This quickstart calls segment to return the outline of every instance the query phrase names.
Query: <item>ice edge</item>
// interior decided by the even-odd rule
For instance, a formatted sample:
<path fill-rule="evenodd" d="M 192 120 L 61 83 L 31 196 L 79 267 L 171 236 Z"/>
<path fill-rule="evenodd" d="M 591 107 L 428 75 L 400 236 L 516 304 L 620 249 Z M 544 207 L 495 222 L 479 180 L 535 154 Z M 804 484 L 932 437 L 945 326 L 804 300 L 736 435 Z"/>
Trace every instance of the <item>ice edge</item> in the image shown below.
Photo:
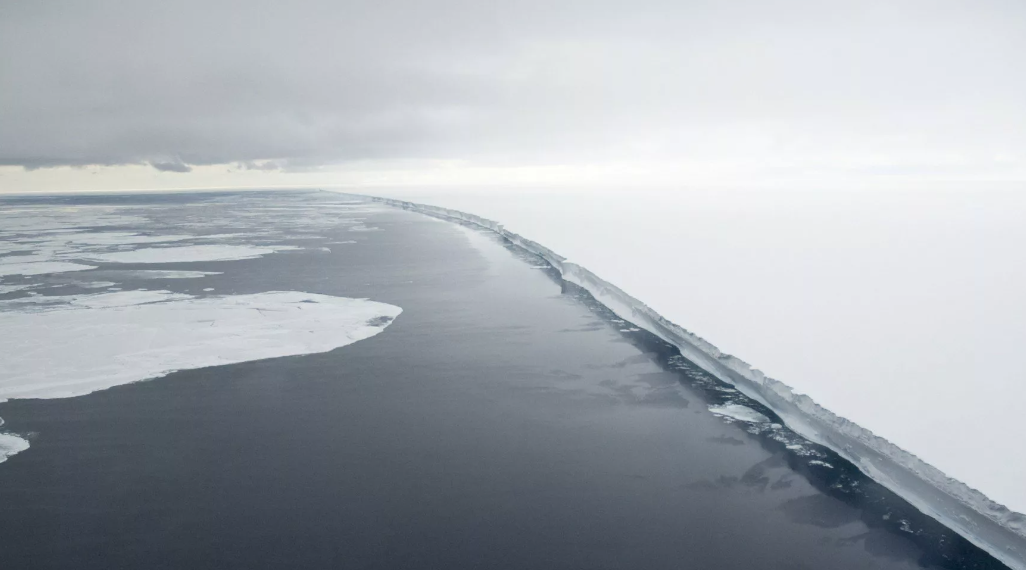
<path fill-rule="evenodd" d="M 543 258 L 560 272 L 563 279 L 584 288 L 610 310 L 677 347 L 683 356 L 719 379 L 732 385 L 777 413 L 790 428 L 812 441 L 827 446 L 852 463 L 868 476 L 900 496 L 925 514 L 939 521 L 1013 569 L 1026 570 L 1026 515 L 1012 511 L 965 484 L 946 475 L 938 469 L 869 430 L 826 409 L 804 394 L 795 393 L 787 384 L 767 376 L 739 358 L 725 353 L 707 341 L 665 318 L 640 301 L 583 267 L 571 262 L 544 246 L 505 229 L 501 223 L 457 210 L 399 200 L 356 194 L 349 195 L 439 218 L 471 224 L 494 232 L 518 246 Z"/>

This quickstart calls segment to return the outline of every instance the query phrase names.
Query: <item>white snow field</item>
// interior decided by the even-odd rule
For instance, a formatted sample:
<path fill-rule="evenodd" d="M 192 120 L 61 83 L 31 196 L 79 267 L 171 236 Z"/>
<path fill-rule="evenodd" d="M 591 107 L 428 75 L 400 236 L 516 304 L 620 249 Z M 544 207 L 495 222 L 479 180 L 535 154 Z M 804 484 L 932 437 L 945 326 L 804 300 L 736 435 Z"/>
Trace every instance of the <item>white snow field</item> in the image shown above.
<path fill-rule="evenodd" d="M 1014 568 L 1026 568 L 1026 455 L 1021 420 L 1026 388 L 1021 354 L 1026 342 L 1026 191 L 900 191 L 670 190 L 658 191 L 478 189 L 372 189 L 366 194 L 417 203 L 392 205 L 474 223 L 497 231 L 548 259 L 569 280 L 583 286 L 617 314 L 677 345 L 687 358 L 775 410 L 792 429 L 841 453 L 866 473 Z"/>
<path fill-rule="evenodd" d="M 296 292 L 277 292 L 201 298 L 162 291 L 129 291 L 88 295 L 32 297 L 0 302 L 0 352 L 5 358 L 0 370 L 0 402 L 13 398 L 56 398 L 77 396 L 123 384 L 162 376 L 174 371 L 278 357 L 329 351 L 376 335 L 402 312 L 399 307 L 374 301 Z M 28 447 L 28 442 L 14 434 L 0 434 L 0 462 Z"/>

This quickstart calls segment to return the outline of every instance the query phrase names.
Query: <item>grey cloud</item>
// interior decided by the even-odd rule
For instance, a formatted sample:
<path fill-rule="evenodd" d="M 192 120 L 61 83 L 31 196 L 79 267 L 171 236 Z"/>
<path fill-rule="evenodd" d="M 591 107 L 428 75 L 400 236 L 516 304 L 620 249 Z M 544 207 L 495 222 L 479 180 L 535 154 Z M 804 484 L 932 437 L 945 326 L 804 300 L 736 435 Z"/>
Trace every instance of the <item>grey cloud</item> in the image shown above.
<path fill-rule="evenodd" d="M 150 161 L 149 165 L 160 171 L 186 173 L 192 171 L 193 168 L 177 159 L 172 161 Z"/>
<path fill-rule="evenodd" d="M 240 162 L 236 164 L 236 167 L 241 170 L 273 171 L 284 170 L 287 165 L 281 162 L 272 160 L 267 160 L 265 161 L 250 161 Z"/>
<path fill-rule="evenodd" d="M 948 157 L 1021 156 L 1026 150 L 1026 78 L 1020 56 L 1026 52 L 1026 4 L 1010 0 L 821 3 L 813 1 L 682 2 L 666 0 L 522 1 L 417 0 L 256 2 L 242 4 L 229 0 L 154 3 L 84 0 L 7 4 L 0 8 L 0 162 L 33 168 L 60 165 L 150 163 L 153 156 L 178 156 L 170 166 L 240 163 L 303 168 L 346 161 L 384 159 L 464 159 L 500 163 L 593 162 L 625 157 L 725 160 L 783 156 L 804 160 L 822 156 L 908 155 L 914 163 L 944 163 Z"/>

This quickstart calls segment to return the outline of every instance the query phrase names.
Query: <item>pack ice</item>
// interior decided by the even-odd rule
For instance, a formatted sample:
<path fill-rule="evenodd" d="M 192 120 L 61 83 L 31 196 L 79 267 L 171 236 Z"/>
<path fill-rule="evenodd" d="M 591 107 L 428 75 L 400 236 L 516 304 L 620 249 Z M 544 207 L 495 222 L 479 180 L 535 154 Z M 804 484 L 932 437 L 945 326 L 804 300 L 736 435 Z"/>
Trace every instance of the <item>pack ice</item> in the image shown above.
<path fill-rule="evenodd" d="M 401 313 L 400 307 L 374 301 L 286 291 L 227 296 L 197 297 L 160 291 L 128 291 L 88 295 L 33 297 L 0 302 L 0 353 L 5 356 L 0 372 L 0 402 L 13 398 L 56 398 L 77 396 L 127 383 L 163 376 L 173 371 L 277 357 L 325 352 L 377 335 Z M 0 435 L 0 461 L 28 447 L 28 442 L 10 433 Z"/>

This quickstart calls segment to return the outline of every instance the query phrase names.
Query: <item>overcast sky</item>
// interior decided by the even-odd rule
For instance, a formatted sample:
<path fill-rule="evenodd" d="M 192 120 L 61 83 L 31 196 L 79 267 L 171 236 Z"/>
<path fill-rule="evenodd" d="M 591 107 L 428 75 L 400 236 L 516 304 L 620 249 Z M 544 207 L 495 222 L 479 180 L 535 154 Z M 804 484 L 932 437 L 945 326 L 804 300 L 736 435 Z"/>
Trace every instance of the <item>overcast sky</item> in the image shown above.
<path fill-rule="evenodd" d="M 1020 0 L 756 1 L 718 2 L 632 0 L 544 1 L 197 1 L 155 2 L 74 0 L 0 3 L 0 191 L 135 185 L 182 186 L 387 181 L 481 181 L 493 176 L 544 182 L 632 179 L 677 183 L 781 179 L 1026 180 L 1026 3 Z"/>

